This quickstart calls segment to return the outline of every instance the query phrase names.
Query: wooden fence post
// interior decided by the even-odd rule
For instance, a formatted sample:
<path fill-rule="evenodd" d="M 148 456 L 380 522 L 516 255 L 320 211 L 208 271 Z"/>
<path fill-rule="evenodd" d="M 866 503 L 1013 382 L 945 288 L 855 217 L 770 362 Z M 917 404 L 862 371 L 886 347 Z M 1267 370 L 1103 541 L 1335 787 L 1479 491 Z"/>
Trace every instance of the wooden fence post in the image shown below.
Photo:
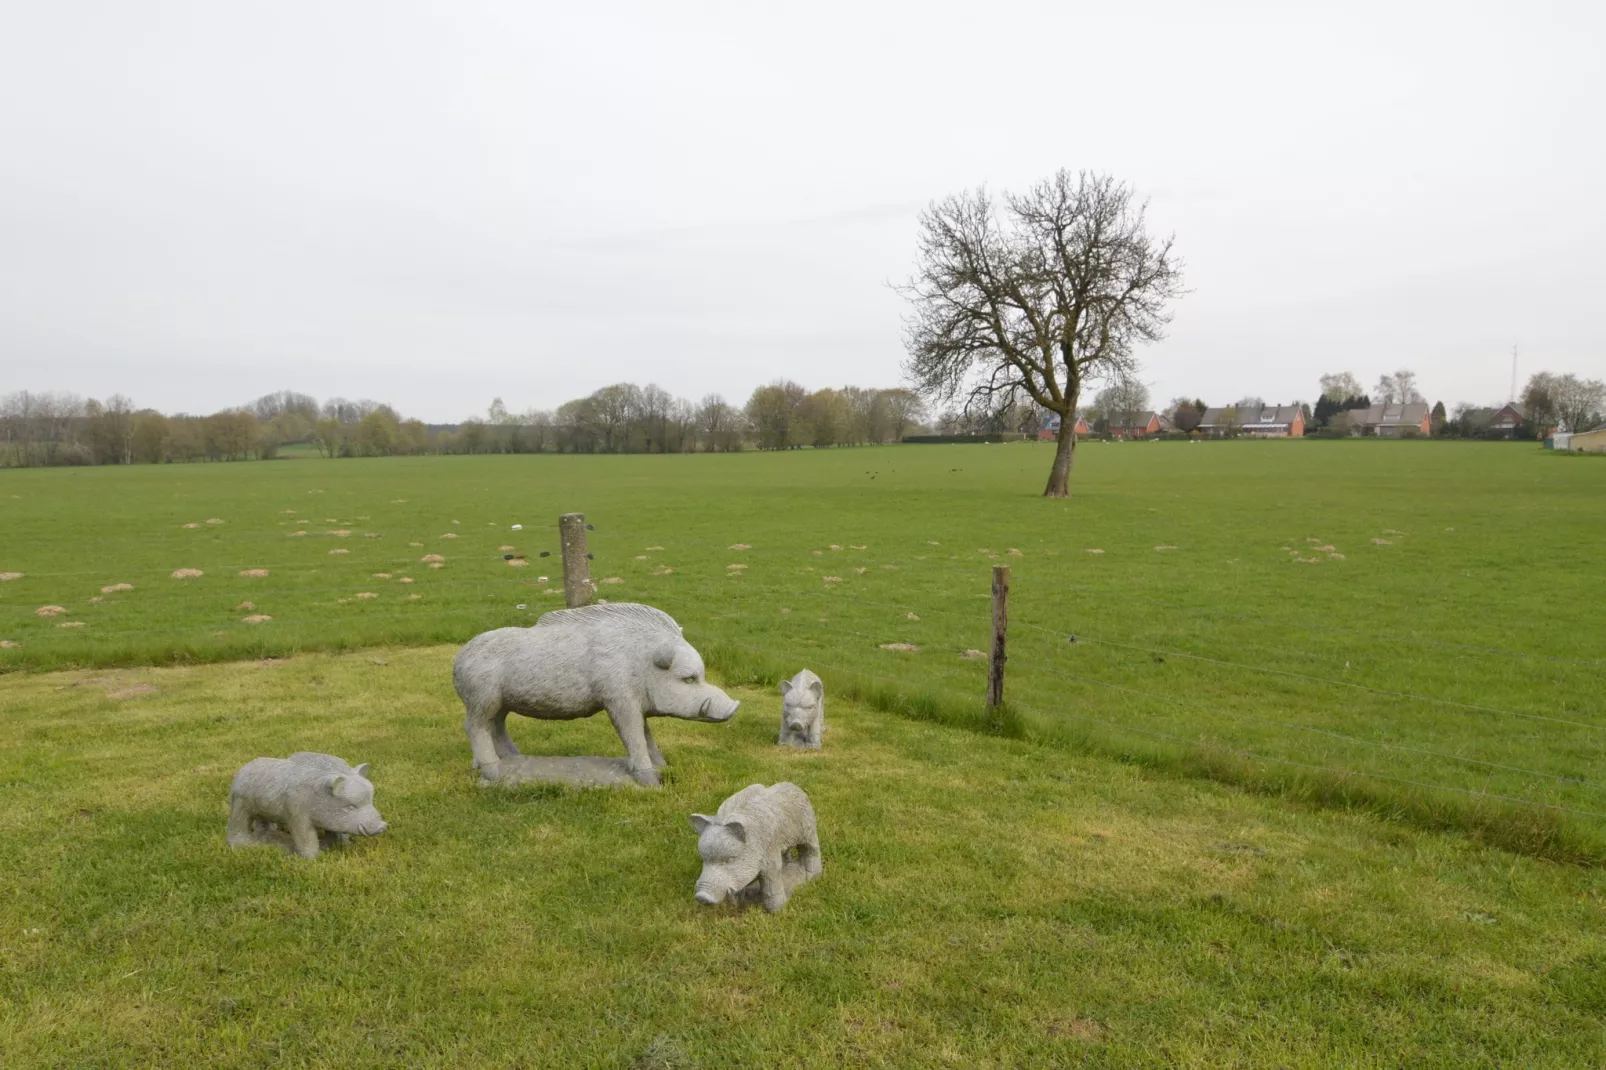
<path fill-rule="evenodd" d="M 573 608 L 590 604 L 595 593 L 595 587 L 590 578 L 585 517 L 580 513 L 570 513 L 561 515 L 559 521 L 561 541 L 564 591 L 566 607 Z"/>
<path fill-rule="evenodd" d="M 1010 579 L 1010 568 L 996 565 L 993 569 L 992 590 L 992 615 L 993 635 L 988 680 L 987 705 L 988 711 L 994 711 L 1003 705 L 1006 655 L 1007 607 Z"/>

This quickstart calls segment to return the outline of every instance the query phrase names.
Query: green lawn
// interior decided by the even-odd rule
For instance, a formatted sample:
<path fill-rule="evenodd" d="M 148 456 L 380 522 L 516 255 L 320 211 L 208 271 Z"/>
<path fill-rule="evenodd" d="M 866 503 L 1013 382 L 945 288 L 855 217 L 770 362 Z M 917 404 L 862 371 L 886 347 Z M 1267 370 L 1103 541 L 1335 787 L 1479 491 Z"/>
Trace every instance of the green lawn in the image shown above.
<path fill-rule="evenodd" d="M 1597 874 L 1354 813 L 1310 807 L 1035 744 L 922 723 L 833 697 L 823 753 L 783 752 L 772 745 L 780 703 L 773 691 L 743 692 L 744 709 L 726 726 L 655 722 L 671 768 L 663 791 L 482 790 L 474 785 L 449 676 L 452 646 L 183 667 L 17 674 L 0 685 L 0 1066 L 957 1066 L 1584 1066 L 1606 1062 L 1606 899 Z M 691 898 L 699 864 L 687 818 L 750 782 L 784 779 L 809 790 L 819 812 L 825 871 L 776 916 L 699 908 Z M 243 760 L 306 747 L 371 762 L 389 833 L 307 862 L 264 848 L 229 850 L 223 840 L 228 779 Z M 528 752 L 619 753 L 604 718 L 564 725 L 518 720 L 513 733 Z M 755 547 L 783 543 L 787 524 L 746 505 Z M 252 516 L 239 499 L 229 514 L 220 556 Z M 633 521 L 650 530 L 668 517 L 645 509 Z M 272 517 L 289 482 L 257 506 Z"/>
<path fill-rule="evenodd" d="M 427 458 L 0 472 L 0 570 L 25 574 L 0 586 L 0 669 L 196 661 L 404 643 L 456 642 L 560 604 L 555 519 L 564 510 L 587 512 L 602 596 L 665 607 L 729 677 L 767 683 L 809 665 L 838 693 L 950 723 L 980 724 L 985 662 L 961 656 L 988 647 L 990 566 L 1013 567 L 1009 718 L 1001 730 L 1170 769 L 1464 829 L 1517 849 L 1575 861 L 1606 858 L 1601 635 L 1606 634 L 1606 573 L 1591 557 L 1606 520 L 1606 464 L 1548 454 L 1529 444 L 1339 442 L 1087 444 L 1080 450 L 1071 501 L 1038 498 L 1050 456 L 1048 444 L 905 447 L 723 456 Z M 509 567 L 503 552 L 527 554 L 527 566 Z"/>

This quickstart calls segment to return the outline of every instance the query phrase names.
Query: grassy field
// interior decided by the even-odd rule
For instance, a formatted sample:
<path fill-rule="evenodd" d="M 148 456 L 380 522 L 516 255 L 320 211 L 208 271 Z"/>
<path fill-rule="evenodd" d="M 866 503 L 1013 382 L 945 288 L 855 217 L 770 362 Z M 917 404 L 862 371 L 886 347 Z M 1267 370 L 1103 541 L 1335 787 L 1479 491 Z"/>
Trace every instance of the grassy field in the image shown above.
<path fill-rule="evenodd" d="M 667 608 L 728 678 L 765 683 L 809 665 L 833 691 L 952 724 L 980 724 L 985 662 L 964 656 L 988 647 L 990 566 L 1013 567 L 1009 733 L 1284 793 L 1460 828 L 1516 849 L 1574 861 L 1606 857 L 1601 635 L 1606 633 L 1606 570 L 1592 566 L 1589 550 L 1606 520 L 1606 466 L 1521 444 L 1249 442 L 1086 445 L 1069 502 L 1037 498 L 1050 454 L 1046 445 L 900 447 L 733 456 L 423 458 L 7 472 L 0 476 L 0 571 L 24 574 L 0 587 L 0 669 L 200 661 L 401 643 L 459 642 L 485 628 L 525 621 L 560 602 L 555 517 L 568 509 L 587 512 L 602 596 Z"/>
<path fill-rule="evenodd" d="M 474 786 L 449 677 L 451 646 L 187 667 L 22 674 L 0 684 L 0 1064 L 7 1067 L 204 1066 L 1214 1066 L 1582 1066 L 1606 1061 L 1606 898 L 1596 874 L 1353 813 L 1313 808 L 1047 747 L 917 722 L 837 698 L 823 753 L 784 752 L 773 746 L 778 695 L 743 691 L 744 709 L 726 726 L 656 722 L 671 767 L 663 791 L 482 790 Z M 308 747 L 371 762 L 389 833 L 306 863 L 267 848 L 232 851 L 223 844 L 228 779 L 244 758 Z M 826 872 L 778 915 L 697 907 L 691 896 L 699 865 L 687 819 L 750 781 L 800 783 L 819 810 Z M 612 730 L 602 718 L 567 725 L 519 721 L 513 732 L 528 752 L 615 753 Z"/>

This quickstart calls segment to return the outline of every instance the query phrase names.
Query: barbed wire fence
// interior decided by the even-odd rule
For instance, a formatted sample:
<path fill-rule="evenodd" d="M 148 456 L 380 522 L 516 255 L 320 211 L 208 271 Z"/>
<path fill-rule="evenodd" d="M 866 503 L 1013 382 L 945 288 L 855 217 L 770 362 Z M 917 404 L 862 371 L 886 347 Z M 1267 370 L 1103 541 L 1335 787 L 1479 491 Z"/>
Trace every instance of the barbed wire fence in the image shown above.
<path fill-rule="evenodd" d="M 1208 652 L 1108 633 L 1098 625 L 1110 603 L 1139 603 L 1188 620 L 1239 622 L 1282 632 L 1276 654 L 1299 650 L 1293 635 L 1411 647 L 1453 658 L 1501 659 L 1575 673 L 1606 664 L 1606 659 L 1577 658 L 1224 611 L 1136 595 L 1129 591 L 1056 581 L 1052 594 L 1011 605 L 1007 629 L 995 629 L 992 564 L 971 566 L 933 545 L 853 570 L 862 577 L 914 570 L 948 585 L 916 596 L 906 583 L 893 600 L 871 597 L 824 570 L 848 572 L 831 559 L 863 548 L 834 546 L 794 570 L 794 581 L 761 582 L 735 561 L 714 593 L 706 576 L 686 587 L 665 582 L 649 598 L 678 617 L 692 639 L 719 656 L 736 651 L 771 679 L 792 661 L 911 706 L 940 705 L 979 728 L 998 727 L 1001 713 L 1029 716 L 1037 727 L 1078 726 L 1099 735 L 1091 748 L 1123 757 L 1140 757 L 1127 741 L 1148 741 L 1181 754 L 1317 775 L 1343 785 L 1362 781 L 1598 823 L 1606 818 L 1606 786 L 1593 772 L 1606 752 L 1606 717 L 1598 722 L 1262 664 L 1272 648 L 1235 638 L 1229 651 Z M 429 539 L 408 541 L 421 560 L 403 563 L 398 553 L 374 569 L 375 580 L 414 579 L 406 594 L 389 587 L 364 601 L 352 583 L 282 574 L 260 599 L 296 599 L 296 609 L 274 613 L 274 626 L 319 646 L 318 636 L 374 620 L 399 597 L 414 596 L 405 618 L 380 623 L 400 641 L 463 639 L 485 627 L 530 622 L 544 610 L 610 593 L 589 574 L 600 545 L 609 568 L 621 541 L 708 553 L 743 553 L 748 547 L 584 522 L 582 518 L 546 549 L 509 550 L 512 541 L 544 543 L 544 526 L 490 551 L 445 549 L 453 561 L 527 562 L 503 575 L 464 576 L 428 570 Z M 1209 691 L 1216 678 L 1189 677 L 1185 697 L 1130 677 L 1134 658 L 1196 667 L 1196 672 L 1287 683 L 1317 697 L 1349 692 L 1377 705 L 1377 715 L 1349 727 L 1323 723 L 1334 703 L 1314 703 L 1315 719 L 1268 715 L 1264 705 Z M 104 644 L 158 633 L 179 646 L 224 636 L 244 643 L 235 621 L 186 622 L 202 606 L 215 611 L 239 592 L 187 591 L 163 596 L 173 624 L 61 632 L 58 642 Z M 1426 710 L 1479 720 L 1479 733 L 1425 732 Z M 92 584 L 118 578 L 113 567 L 39 573 L 38 577 Z M 1075 629 L 1040 622 L 1042 605 L 1056 616 L 1071 601 L 1078 602 Z M 260 566 L 242 554 L 239 562 L 206 564 L 210 570 L 241 572 Z M 921 621 L 936 625 L 940 638 L 911 642 Z M 0 607 L 0 625 L 27 612 L 22 606 Z M 1030 574 L 1015 578 L 1017 593 L 1032 593 Z M 1003 679 L 1004 693 L 987 694 L 990 677 Z"/>

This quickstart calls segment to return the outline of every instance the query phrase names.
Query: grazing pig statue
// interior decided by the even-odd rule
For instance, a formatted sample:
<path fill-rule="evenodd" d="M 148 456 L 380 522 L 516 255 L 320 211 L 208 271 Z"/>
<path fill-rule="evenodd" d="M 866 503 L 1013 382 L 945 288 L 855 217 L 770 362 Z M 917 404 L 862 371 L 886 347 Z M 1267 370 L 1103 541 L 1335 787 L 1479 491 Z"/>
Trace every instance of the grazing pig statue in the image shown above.
<path fill-rule="evenodd" d="M 670 716 L 705 722 L 729 721 L 739 704 L 706 680 L 702 658 L 683 636 L 680 626 L 664 612 L 641 604 L 614 603 L 547 612 L 528 628 L 503 628 L 481 634 L 466 644 L 454 659 L 453 683 L 465 706 L 465 726 L 476 766 L 485 782 L 499 779 L 503 760 L 520 754 L 506 730 L 508 713 L 549 720 L 576 720 L 606 710 L 626 749 L 630 776 L 645 786 L 658 786 L 663 760 L 645 720 L 651 716 Z"/>
<path fill-rule="evenodd" d="M 388 827 L 373 804 L 374 786 L 366 777 L 367 763 L 354 769 L 335 756 L 302 752 L 292 759 L 258 758 L 244 765 L 235 776 L 231 786 L 227 841 L 232 846 L 277 843 L 276 828 L 288 833 L 291 851 L 303 857 L 314 858 L 329 841 L 342 842 L 351 835 L 378 835 Z"/>
<path fill-rule="evenodd" d="M 823 684 L 819 677 L 810 670 L 803 669 L 791 680 L 780 684 L 783 701 L 781 726 L 777 744 L 803 748 L 820 748 L 824 721 Z"/>
<path fill-rule="evenodd" d="M 729 797 L 713 816 L 691 814 L 690 823 L 699 836 L 698 849 L 704 865 L 696 886 L 696 901 L 705 905 L 715 905 L 731 898 L 743 902 L 753 898 L 750 886 L 756 883 L 758 895 L 766 910 L 774 913 L 785 906 L 794 887 L 820 874 L 822 866 L 814 811 L 806 794 L 792 783 L 782 782 L 769 788 L 756 783 Z M 795 849 L 797 857 L 794 862 L 786 856 Z"/>

